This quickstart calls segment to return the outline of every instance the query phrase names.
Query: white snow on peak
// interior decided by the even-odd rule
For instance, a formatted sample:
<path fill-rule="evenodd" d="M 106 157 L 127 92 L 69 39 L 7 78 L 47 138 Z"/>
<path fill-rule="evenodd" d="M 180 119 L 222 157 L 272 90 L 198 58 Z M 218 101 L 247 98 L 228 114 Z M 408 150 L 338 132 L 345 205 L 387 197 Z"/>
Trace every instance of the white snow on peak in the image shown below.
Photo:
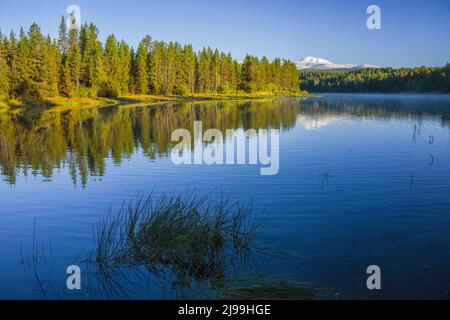
<path fill-rule="evenodd" d="M 325 70 L 348 69 L 353 69 L 374 68 L 378 68 L 377 66 L 365 64 L 361 65 L 343 64 L 336 64 L 325 59 L 321 58 L 314 57 L 308 56 L 301 60 L 297 64 L 297 70 Z"/>
<path fill-rule="evenodd" d="M 332 64 L 331 62 L 325 59 L 321 58 L 312 57 L 308 56 L 309 57 L 305 57 L 301 62 L 305 63 L 314 64 Z"/>

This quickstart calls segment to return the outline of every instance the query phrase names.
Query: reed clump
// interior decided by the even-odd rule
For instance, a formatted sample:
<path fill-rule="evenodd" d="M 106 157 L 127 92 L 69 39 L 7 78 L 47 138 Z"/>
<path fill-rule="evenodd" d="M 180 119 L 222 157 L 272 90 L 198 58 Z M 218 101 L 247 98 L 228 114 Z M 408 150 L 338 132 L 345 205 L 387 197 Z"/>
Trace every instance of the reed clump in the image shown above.
<path fill-rule="evenodd" d="M 98 224 L 94 236 L 96 243 L 93 257 L 100 271 L 107 271 L 123 267 L 142 266 L 158 276 L 165 276 L 169 274 L 179 279 L 191 278 L 198 281 L 219 281 L 223 280 L 227 272 L 238 259 L 248 254 L 253 244 L 258 226 L 250 217 L 251 205 L 241 206 L 238 202 L 232 203 L 221 195 L 220 200 L 214 201 L 207 197 L 199 197 L 189 194 L 184 196 L 173 196 L 163 195 L 159 197 L 150 196 L 145 199 L 141 198 L 122 207 L 118 215 L 109 216 Z"/>
<path fill-rule="evenodd" d="M 162 291 L 168 286 L 174 292 L 176 297 L 206 299 L 312 299 L 314 295 L 313 291 L 296 282 L 285 280 L 275 280 L 264 277 L 254 277 L 255 253 L 264 256 L 267 250 L 257 245 L 257 236 L 264 221 L 261 216 L 256 217 L 252 215 L 252 204 L 242 205 L 238 202 L 231 202 L 228 196 L 221 195 L 197 197 L 192 191 L 182 195 L 167 195 L 143 197 L 123 205 L 118 214 L 110 214 L 98 223 L 94 231 L 95 247 L 87 262 L 96 267 L 89 273 L 94 275 L 95 281 L 90 283 L 96 294 L 104 295 L 108 298 L 126 297 L 130 291 L 141 292 L 150 272 L 161 286 Z"/>

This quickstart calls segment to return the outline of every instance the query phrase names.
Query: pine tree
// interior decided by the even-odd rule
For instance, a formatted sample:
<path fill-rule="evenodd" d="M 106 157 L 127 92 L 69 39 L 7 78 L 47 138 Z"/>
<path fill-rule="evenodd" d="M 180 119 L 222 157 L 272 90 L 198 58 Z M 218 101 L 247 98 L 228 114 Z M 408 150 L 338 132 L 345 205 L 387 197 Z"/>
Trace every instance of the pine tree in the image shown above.
<path fill-rule="evenodd" d="M 92 23 L 88 26 L 86 25 L 82 28 L 80 38 L 80 48 L 82 57 L 81 62 L 82 67 L 81 78 L 82 85 L 89 91 L 91 96 L 96 96 L 99 90 L 106 85 L 106 76 L 104 58 L 103 47 L 100 41 L 98 41 L 98 28 Z"/>
<path fill-rule="evenodd" d="M 45 81 L 44 74 L 47 60 L 45 62 L 46 46 L 45 39 L 43 36 L 39 27 L 35 22 L 31 26 L 28 34 L 29 42 L 27 65 L 28 73 L 28 80 L 32 90 L 32 94 L 30 93 L 33 98 L 39 98 L 48 94 Z"/>
<path fill-rule="evenodd" d="M 151 40 L 150 36 L 146 36 L 140 43 L 138 47 L 134 61 L 133 70 L 133 77 L 134 87 L 135 93 L 140 94 L 147 94 L 149 91 L 149 71 L 148 67 L 149 61 L 149 52 L 151 45 Z"/>
<path fill-rule="evenodd" d="M 106 41 L 105 48 L 105 64 L 107 75 L 108 75 L 107 80 L 107 88 L 112 91 L 114 95 L 120 95 L 121 91 L 120 80 L 120 62 L 119 57 L 118 44 L 116 39 L 114 35 L 109 35 Z"/>
<path fill-rule="evenodd" d="M 233 78 L 234 84 L 234 88 L 237 90 L 242 89 L 244 85 L 243 83 L 242 68 L 242 64 L 236 61 L 235 60 L 233 64 L 233 68 L 234 80 Z"/>
<path fill-rule="evenodd" d="M 9 77 L 10 85 L 9 83 L 10 96 L 16 97 L 17 89 L 19 82 L 19 76 L 20 78 L 18 67 L 18 42 L 15 35 L 13 31 L 11 31 L 9 39 L 8 58 L 9 73 Z"/>
<path fill-rule="evenodd" d="M 8 63 L 8 55 L 9 43 L 7 38 L 3 36 L 0 30 L 0 100 L 4 99 L 9 97 L 10 85 L 10 73 Z"/>
<path fill-rule="evenodd" d="M 62 63 L 60 68 L 59 83 L 59 91 L 62 96 L 67 97 L 71 97 L 75 95 L 73 83 L 71 77 L 71 73 L 69 61 L 66 57 Z"/>
<path fill-rule="evenodd" d="M 81 76 L 81 52 L 78 41 L 78 30 L 73 26 L 69 33 L 69 47 L 67 51 L 64 68 L 68 68 L 69 69 L 64 71 L 67 72 L 70 78 L 71 84 L 72 89 L 71 90 L 70 96 L 79 95 L 80 84 Z M 64 76 L 67 82 L 67 76 Z"/>
<path fill-rule="evenodd" d="M 257 91 L 260 87 L 260 79 L 259 62 L 258 58 L 253 56 L 247 55 L 244 60 L 242 68 L 243 86 L 243 90 L 250 93 Z"/>
<path fill-rule="evenodd" d="M 211 52 L 209 48 L 208 49 L 204 48 L 199 54 L 197 72 L 197 91 L 202 93 L 207 92 L 210 90 L 210 78 L 211 78 L 210 74 L 211 68 L 210 69 L 211 61 L 211 56 L 210 52 Z"/>
<path fill-rule="evenodd" d="M 229 91 L 234 91 L 236 88 L 236 83 L 234 77 L 234 71 L 233 60 L 231 56 L 231 54 L 226 54 L 222 52 L 220 58 L 220 75 L 221 83 L 219 89 L 219 91 L 225 93 Z"/>
<path fill-rule="evenodd" d="M 166 77 L 166 66 L 167 62 L 165 48 L 166 46 L 164 42 L 155 41 L 151 52 L 149 56 L 149 75 L 150 85 L 152 93 L 157 94 L 164 94 L 165 89 Z"/>
<path fill-rule="evenodd" d="M 59 72 L 61 61 L 61 56 L 59 48 L 57 43 L 52 41 L 50 35 L 46 39 L 45 46 L 43 54 L 43 58 L 41 91 L 44 97 L 55 97 L 59 95 L 59 90 L 58 86 L 59 78 Z"/>
<path fill-rule="evenodd" d="M 181 82 L 183 86 L 185 86 L 188 92 L 193 93 L 195 90 L 195 86 L 196 80 L 195 82 L 196 70 L 197 58 L 192 46 L 193 45 L 185 45 L 182 50 L 181 67 Z"/>
<path fill-rule="evenodd" d="M 281 81 L 282 77 L 281 72 L 281 60 L 278 58 L 277 58 L 273 61 L 271 69 L 271 82 L 279 89 L 281 89 Z"/>
<path fill-rule="evenodd" d="M 59 27 L 59 33 L 58 44 L 60 49 L 63 54 L 68 50 L 69 46 L 69 41 L 67 27 L 66 22 L 64 16 L 62 16 L 61 21 Z"/>
<path fill-rule="evenodd" d="M 119 46 L 119 86 L 121 94 L 126 94 L 130 93 L 131 83 L 132 61 L 132 52 L 129 46 L 122 40 Z"/>
<path fill-rule="evenodd" d="M 163 94 L 168 95 L 173 93 L 177 82 L 177 46 L 180 46 L 175 43 L 170 42 L 168 46 L 164 47 L 165 63 L 165 77 Z"/>
<path fill-rule="evenodd" d="M 218 50 L 216 49 L 212 55 L 211 57 L 210 72 L 210 89 L 216 93 L 218 89 L 221 85 L 221 80 L 220 76 L 221 72 L 220 67 L 220 55 Z"/>
<path fill-rule="evenodd" d="M 283 80 L 282 82 L 282 86 L 284 90 L 294 92 L 298 91 L 300 86 L 299 79 L 299 74 L 297 70 L 296 65 L 292 62 L 284 59 L 281 70 L 281 75 Z"/>

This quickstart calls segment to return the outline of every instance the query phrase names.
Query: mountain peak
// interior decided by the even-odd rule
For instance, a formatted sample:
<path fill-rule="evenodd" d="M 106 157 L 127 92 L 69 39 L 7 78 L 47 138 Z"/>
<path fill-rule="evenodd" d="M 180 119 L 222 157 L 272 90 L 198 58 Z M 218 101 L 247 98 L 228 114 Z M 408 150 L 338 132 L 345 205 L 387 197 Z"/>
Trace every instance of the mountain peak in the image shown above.
<path fill-rule="evenodd" d="M 314 57 L 308 56 L 301 60 L 301 62 L 304 62 L 314 64 L 331 64 L 331 62 L 325 59 L 321 58 Z"/>
<path fill-rule="evenodd" d="M 374 68 L 378 68 L 378 66 L 371 65 L 367 64 L 360 65 L 346 64 L 336 64 L 325 59 L 316 57 L 307 56 L 301 60 L 297 63 L 297 70 L 331 70 L 348 69 L 346 70 L 355 69 Z"/>

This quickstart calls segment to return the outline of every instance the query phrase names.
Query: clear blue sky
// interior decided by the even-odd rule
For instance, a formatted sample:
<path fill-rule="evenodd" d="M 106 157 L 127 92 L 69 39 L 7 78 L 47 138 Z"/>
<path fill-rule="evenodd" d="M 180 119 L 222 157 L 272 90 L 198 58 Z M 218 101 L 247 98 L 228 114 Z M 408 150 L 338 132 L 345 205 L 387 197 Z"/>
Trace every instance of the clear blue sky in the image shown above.
<path fill-rule="evenodd" d="M 56 37 L 58 24 L 67 7 L 73 3 L 81 7 L 82 21 L 95 22 L 99 28 L 102 41 L 110 32 L 134 46 L 147 34 L 158 40 L 170 40 L 193 44 L 195 49 L 208 46 L 230 52 L 239 60 L 247 53 L 272 58 L 279 56 L 298 61 L 305 56 L 317 56 L 339 63 L 361 64 L 366 63 L 385 66 L 396 66 L 443 65 L 450 60 L 450 0 L 374 0 L 370 1 L 356 0 L 274 0 L 207 0 L 146 0 L 106 1 L 102 0 L 40 1 L 12 0 L 2 2 L 0 6 L 0 28 L 4 34 L 13 29 L 18 32 L 21 24 L 27 29 L 32 22 L 37 22 L 44 32 Z M 369 31 L 366 27 L 366 10 L 369 4 L 380 5 L 382 12 L 382 30 Z"/>

